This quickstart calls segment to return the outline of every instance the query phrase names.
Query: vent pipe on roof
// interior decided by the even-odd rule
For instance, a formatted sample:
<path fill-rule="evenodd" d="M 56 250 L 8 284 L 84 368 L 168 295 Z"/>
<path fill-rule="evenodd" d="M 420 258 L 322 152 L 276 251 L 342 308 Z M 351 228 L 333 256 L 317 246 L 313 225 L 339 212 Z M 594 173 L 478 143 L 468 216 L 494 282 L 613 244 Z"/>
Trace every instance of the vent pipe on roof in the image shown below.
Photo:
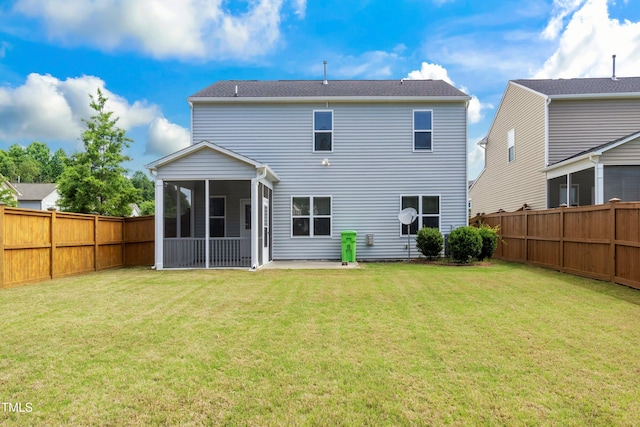
<path fill-rule="evenodd" d="M 234 96 L 237 97 L 238 95 L 238 85 L 235 86 L 235 91 Z"/>
<path fill-rule="evenodd" d="M 324 69 L 324 77 L 323 84 L 326 85 L 328 84 L 327 77 L 327 61 L 325 60 L 323 61 Z"/>
<path fill-rule="evenodd" d="M 616 81 L 617 79 L 615 73 L 615 66 L 616 56 L 615 54 L 613 55 L 612 56 L 613 67 L 612 80 Z"/>

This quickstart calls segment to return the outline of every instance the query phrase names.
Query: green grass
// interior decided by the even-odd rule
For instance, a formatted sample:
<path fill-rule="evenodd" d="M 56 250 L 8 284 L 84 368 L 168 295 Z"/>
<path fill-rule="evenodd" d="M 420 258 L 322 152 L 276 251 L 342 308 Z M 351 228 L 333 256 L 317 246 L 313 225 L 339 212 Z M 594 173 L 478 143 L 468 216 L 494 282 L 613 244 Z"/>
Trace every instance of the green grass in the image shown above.
<path fill-rule="evenodd" d="M 635 425 L 640 419 L 640 291 L 616 285 L 498 261 L 490 266 L 458 267 L 401 263 L 369 264 L 358 270 L 173 271 L 160 272 L 141 269 L 113 270 L 0 291 L 0 402 L 31 404 L 32 412 L 14 413 L 0 407 L 0 425 L 520 425 Z"/>

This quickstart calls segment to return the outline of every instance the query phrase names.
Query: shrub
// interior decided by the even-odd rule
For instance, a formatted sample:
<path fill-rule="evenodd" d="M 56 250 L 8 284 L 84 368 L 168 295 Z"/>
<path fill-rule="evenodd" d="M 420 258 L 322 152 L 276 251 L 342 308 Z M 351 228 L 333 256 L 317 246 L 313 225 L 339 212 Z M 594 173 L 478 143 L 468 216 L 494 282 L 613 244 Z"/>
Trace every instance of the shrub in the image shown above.
<path fill-rule="evenodd" d="M 438 256 L 442 251 L 444 244 L 444 239 L 439 229 L 423 227 L 423 228 L 419 230 L 416 239 L 416 247 L 421 254 L 431 259 Z"/>
<path fill-rule="evenodd" d="M 463 226 L 453 230 L 449 236 L 449 243 L 452 259 L 457 262 L 468 262 L 478 257 L 482 248 L 482 240 L 478 228 L 467 226 Z"/>
<path fill-rule="evenodd" d="M 497 227 L 494 228 L 484 224 L 478 229 L 482 240 L 482 245 L 480 253 L 477 258 L 481 261 L 486 258 L 487 259 L 491 259 L 496 249 L 499 238 L 497 231 Z"/>

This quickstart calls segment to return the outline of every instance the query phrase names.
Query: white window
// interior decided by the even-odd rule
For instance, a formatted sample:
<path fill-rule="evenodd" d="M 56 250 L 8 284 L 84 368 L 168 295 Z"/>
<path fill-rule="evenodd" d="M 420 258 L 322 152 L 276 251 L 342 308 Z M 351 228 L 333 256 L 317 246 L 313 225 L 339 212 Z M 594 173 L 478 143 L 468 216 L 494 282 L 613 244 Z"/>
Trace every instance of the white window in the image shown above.
<path fill-rule="evenodd" d="M 210 237 L 226 237 L 226 200 L 224 196 L 211 196 L 210 199 L 209 213 L 210 229 Z"/>
<path fill-rule="evenodd" d="M 292 237 L 298 237 L 331 236 L 332 209 L 332 200 L 330 196 L 292 196 L 291 222 L 292 224 Z"/>
<path fill-rule="evenodd" d="M 416 235 L 418 230 L 423 227 L 434 228 L 440 228 L 440 196 L 435 195 L 410 195 L 406 196 L 401 196 L 401 209 L 405 209 L 411 207 L 415 209 L 418 214 L 418 218 L 409 226 L 405 225 L 401 225 L 401 235 L 406 236 L 409 228 L 410 235 Z"/>
<path fill-rule="evenodd" d="M 433 113 L 432 110 L 413 110 L 413 133 L 414 151 L 432 151 L 432 117 Z"/>
<path fill-rule="evenodd" d="M 516 130 L 512 129 L 508 131 L 508 162 L 513 162 L 515 159 L 515 131 Z"/>
<path fill-rule="evenodd" d="M 315 110 L 313 118 L 314 139 L 313 152 L 329 152 L 333 151 L 332 141 L 333 127 L 333 110 Z"/>

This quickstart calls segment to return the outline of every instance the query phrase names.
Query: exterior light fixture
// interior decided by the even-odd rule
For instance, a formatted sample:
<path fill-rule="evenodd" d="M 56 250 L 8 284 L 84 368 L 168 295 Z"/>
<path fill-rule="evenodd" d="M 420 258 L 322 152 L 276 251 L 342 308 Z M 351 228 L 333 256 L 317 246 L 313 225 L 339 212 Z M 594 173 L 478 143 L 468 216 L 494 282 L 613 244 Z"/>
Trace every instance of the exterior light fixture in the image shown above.
<path fill-rule="evenodd" d="M 324 158 L 326 159 L 323 159 L 321 164 L 324 166 L 330 166 L 330 162 L 329 162 L 328 158 Z"/>

